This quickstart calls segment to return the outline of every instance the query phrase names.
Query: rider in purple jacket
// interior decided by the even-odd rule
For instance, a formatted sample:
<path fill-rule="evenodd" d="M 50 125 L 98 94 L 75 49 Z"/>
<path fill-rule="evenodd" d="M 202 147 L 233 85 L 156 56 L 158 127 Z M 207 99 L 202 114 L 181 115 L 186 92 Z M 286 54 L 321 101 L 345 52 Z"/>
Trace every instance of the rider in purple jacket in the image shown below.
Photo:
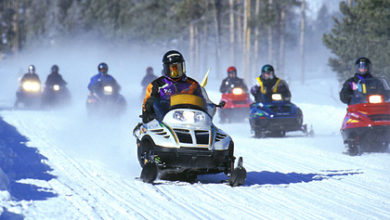
<path fill-rule="evenodd" d="M 156 118 L 156 113 L 154 112 L 153 105 L 155 101 L 162 100 L 169 100 L 172 95 L 180 93 L 183 94 L 192 94 L 197 95 L 202 97 L 202 93 L 200 85 L 195 80 L 191 78 L 186 76 L 185 71 L 185 62 L 183 56 L 178 51 L 172 50 L 166 53 L 163 57 L 164 75 L 158 78 L 149 84 L 146 90 L 146 93 L 143 104 L 143 115 L 142 113 L 143 122 L 146 123 Z"/>

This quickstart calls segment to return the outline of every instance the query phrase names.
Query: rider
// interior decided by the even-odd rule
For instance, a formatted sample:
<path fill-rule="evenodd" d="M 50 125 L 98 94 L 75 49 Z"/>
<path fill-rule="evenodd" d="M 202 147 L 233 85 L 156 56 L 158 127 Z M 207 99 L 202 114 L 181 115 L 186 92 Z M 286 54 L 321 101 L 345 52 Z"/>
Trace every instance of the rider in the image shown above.
<path fill-rule="evenodd" d="M 358 88 L 358 83 L 365 80 L 373 77 L 370 72 L 371 66 L 371 62 L 368 58 L 364 57 L 359 57 L 355 62 L 355 67 L 356 71 L 354 76 L 345 81 L 341 90 L 339 94 L 340 96 L 340 100 L 344 103 L 349 105 L 352 98 L 354 93 Z"/>
<path fill-rule="evenodd" d="M 224 79 L 223 80 L 220 87 L 220 92 L 223 93 L 230 93 L 232 88 L 237 87 L 238 87 L 242 88 L 245 92 L 247 91 L 247 87 L 243 79 L 237 77 L 237 71 L 236 67 L 232 66 L 230 66 L 229 68 L 228 66 L 227 73 L 228 77 L 227 77 Z"/>
<path fill-rule="evenodd" d="M 24 75 L 21 79 L 21 83 L 22 83 L 27 80 L 33 80 L 41 82 L 40 81 L 39 76 L 36 74 L 35 70 L 35 66 L 33 65 L 29 65 L 28 70 L 28 72 L 24 74 Z"/>
<path fill-rule="evenodd" d="M 88 89 L 92 92 L 99 92 L 99 90 L 103 85 L 104 84 L 110 84 L 114 87 L 114 91 L 119 92 L 120 88 L 120 86 L 117 82 L 112 76 L 108 74 L 108 65 L 105 63 L 103 62 L 98 65 L 98 74 L 94 75 L 90 80 L 90 82 L 88 86 Z"/>
<path fill-rule="evenodd" d="M 51 68 L 51 72 L 48 76 L 45 83 L 46 88 L 50 88 L 54 85 L 56 84 L 60 86 L 64 86 L 68 84 L 67 83 L 62 77 L 60 73 L 59 75 L 59 69 L 58 65 L 53 65 Z"/>
<path fill-rule="evenodd" d="M 14 104 L 14 106 L 17 106 L 19 102 L 20 101 L 24 98 L 25 94 L 22 89 L 22 87 L 21 87 L 25 81 L 30 80 L 34 81 L 38 81 L 40 85 L 41 82 L 38 75 L 36 74 L 35 70 L 35 66 L 33 65 L 29 65 L 28 70 L 28 72 L 24 74 L 22 78 L 20 80 L 20 87 L 16 93 L 16 97 L 17 97 L 16 101 Z"/>
<path fill-rule="evenodd" d="M 143 78 L 141 82 L 141 85 L 144 89 L 145 87 L 144 91 L 145 90 L 147 89 L 146 88 L 149 84 L 151 82 L 156 79 L 157 79 L 157 76 L 154 75 L 154 71 L 152 67 L 148 66 L 150 67 L 147 67 L 145 76 Z"/>
<path fill-rule="evenodd" d="M 142 116 L 143 122 L 146 123 L 152 120 L 156 117 L 153 107 L 154 102 L 162 99 L 169 100 L 171 96 L 178 93 L 185 94 L 192 94 L 202 96 L 201 88 L 198 82 L 191 78 L 186 76 L 185 62 L 183 57 L 181 53 L 174 50 L 169 50 L 163 57 L 162 61 L 163 63 L 164 75 L 156 79 L 147 86 L 146 93 L 143 103 L 143 107 Z"/>
<path fill-rule="evenodd" d="M 273 93 L 280 93 L 285 101 L 290 101 L 291 98 L 291 94 L 287 84 L 285 81 L 275 76 L 274 69 L 272 65 L 267 64 L 262 67 L 261 71 L 261 75 L 257 78 L 259 85 L 256 85 L 251 88 L 251 93 L 254 97 L 256 102 L 269 102 L 273 99 L 271 97 Z"/>

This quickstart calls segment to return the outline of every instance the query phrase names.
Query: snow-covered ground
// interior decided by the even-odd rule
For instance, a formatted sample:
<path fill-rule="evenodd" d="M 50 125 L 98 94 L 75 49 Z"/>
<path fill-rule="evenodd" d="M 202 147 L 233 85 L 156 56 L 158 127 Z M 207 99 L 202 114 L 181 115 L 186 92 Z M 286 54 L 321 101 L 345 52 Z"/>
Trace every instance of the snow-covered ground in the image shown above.
<path fill-rule="evenodd" d="M 220 182 L 226 178 L 224 174 L 199 176 L 196 183 L 158 181 L 155 185 L 147 184 L 137 180 L 141 170 L 136 157 L 135 139 L 131 134 L 140 114 L 139 93 L 130 93 L 124 80 L 120 81 L 129 104 L 128 112 L 119 119 L 100 119 L 87 117 L 84 100 L 86 92 L 74 98 L 73 105 L 66 109 L 55 111 L 28 111 L 3 109 L 0 114 L 0 215 L 5 218 L 17 219 L 21 218 L 32 219 L 390 219 L 390 153 L 373 153 L 352 157 L 343 154 L 344 148 L 339 130 L 345 111 L 345 106 L 338 102 L 338 84 L 334 78 L 308 80 L 303 86 L 294 81 L 290 82 L 294 102 L 303 110 L 305 123 L 312 125 L 315 132 L 315 137 L 304 137 L 300 132 L 289 133 L 283 138 L 272 138 L 256 139 L 252 137 L 248 122 L 221 125 L 215 120 L 217 125 L 231 135 L 235 143 L 235 154 L 244 158 L 244 165 L 248 171 L 246 183 L 242 186 L 233 188 Z M 217 90 L 219 82 L 210 82 L 207 89 L 211 98 L 217 103 L 220 95 Z M 10 101 L 1 97 L 4 105 L 11 105 Z"/>

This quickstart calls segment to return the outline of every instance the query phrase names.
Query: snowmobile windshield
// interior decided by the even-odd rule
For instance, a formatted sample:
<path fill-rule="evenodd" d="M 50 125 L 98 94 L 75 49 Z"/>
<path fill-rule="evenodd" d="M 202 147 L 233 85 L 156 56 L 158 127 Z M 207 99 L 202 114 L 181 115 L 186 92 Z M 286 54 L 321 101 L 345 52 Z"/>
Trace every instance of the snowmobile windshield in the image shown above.
<path fill-rule="evenodd" d="M 202 87 L 202 96 L 200 96 L 189 94 L 178 94 L 174 95 L 169 99 L 162 99 L 155 101 L 153 105 L 154 111 L 156 115 L 157 120 L 161 121 L 164 117 L 170 110 L 180 108 L 193 109 L 200 110 L 206 113 L 211 117 L 215 114 L 216 105 L 210 101 L 204 89 Z"/>
<path fill-rule="evenodd" d="M 370 103 L 389 102 L 390 102 L 390 89 L 389 85 L 385 79 L 383 78 L 367 78 L 369 79 L 362 80 L 358 83 L 351 82 L 351 87 L 354 92 L 350 104 Z M 376 97 L 380 97 L 381 101 L 371 101 L 376 99 Z"/>
<path fill-rule="evenodd" d="M 185 67 L 184 63 L 174 63 L 169 65 L 169 77 L 175 79 L 180 77 L 183 76 L 183 75 L 185 71 Z"/>

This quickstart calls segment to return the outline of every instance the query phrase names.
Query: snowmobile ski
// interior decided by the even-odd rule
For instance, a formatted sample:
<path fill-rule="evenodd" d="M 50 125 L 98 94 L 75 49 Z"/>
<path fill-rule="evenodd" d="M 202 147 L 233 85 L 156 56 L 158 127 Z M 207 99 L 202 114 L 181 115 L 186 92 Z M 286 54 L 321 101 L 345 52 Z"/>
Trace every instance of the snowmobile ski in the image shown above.
<path fill-rule="evenodd" d="M 141 172 L 140 178 L 143 182 L 148 183 L 152 183 L 156 180 L 158 172 L 158 169 L 156 163 L 152 162 L 149 162 L 145 164 Z"/>
<path fill-rule="evenodd" d="M 246 170 L 243 166 L 243 158 L 241 157 L 239 157 L 238 164 L 236 168 L 232 171 L 231 176 L 229 180 L 229 185 L 233 187 L 243 185 L 246 179 Z"/>

